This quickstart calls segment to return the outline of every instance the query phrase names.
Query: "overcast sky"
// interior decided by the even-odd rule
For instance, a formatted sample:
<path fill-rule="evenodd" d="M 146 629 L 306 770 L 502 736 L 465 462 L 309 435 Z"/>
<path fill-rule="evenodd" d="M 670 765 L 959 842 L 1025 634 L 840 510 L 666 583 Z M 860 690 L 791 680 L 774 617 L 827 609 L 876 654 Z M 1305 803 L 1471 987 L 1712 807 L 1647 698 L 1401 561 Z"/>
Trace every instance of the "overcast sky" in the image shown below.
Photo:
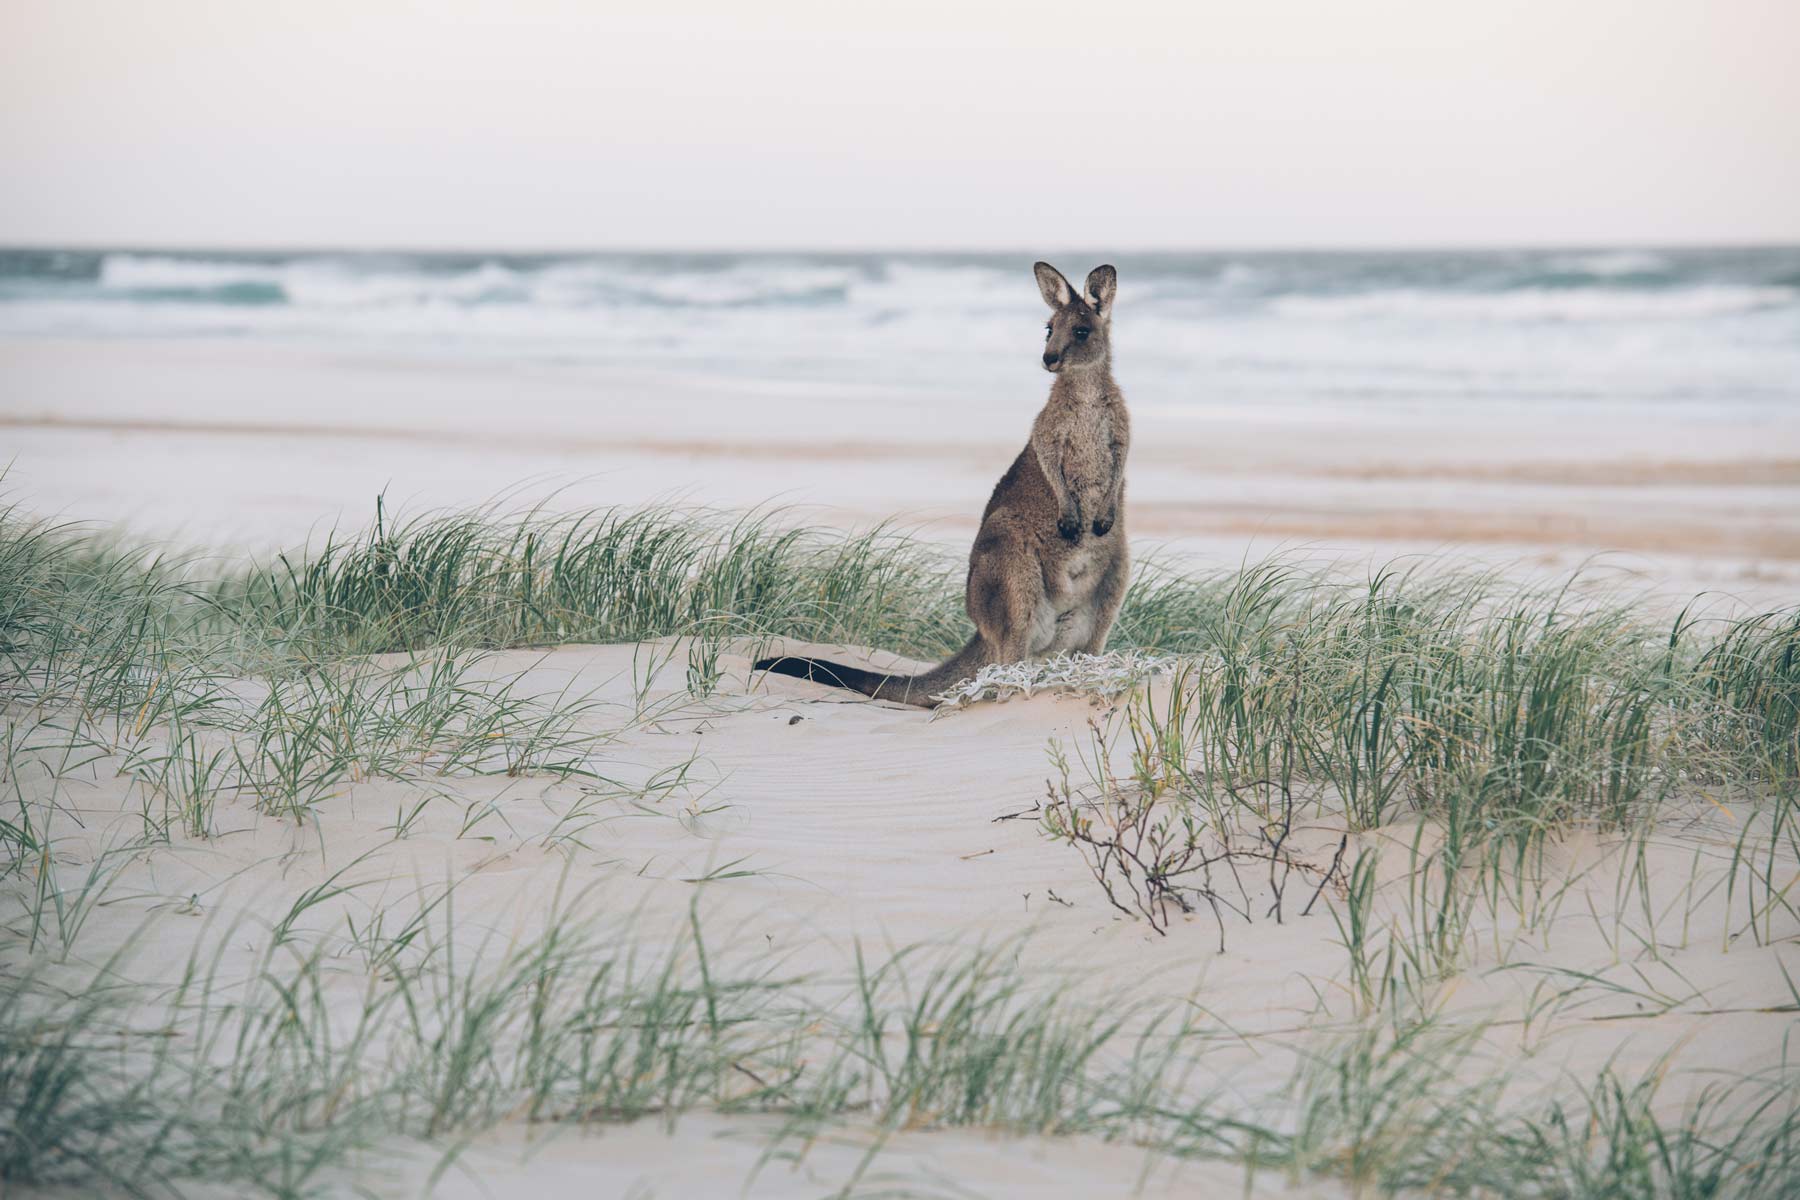
<path fill-rule="evenodd" d="M 0 241 L 185 245 L 463 247 L 1181 247 L 1800 241 L 1800 0 L 1248 0 L 1233 4 L 959 0 L 452 2 L 219 0 L 0 0 Z"/>

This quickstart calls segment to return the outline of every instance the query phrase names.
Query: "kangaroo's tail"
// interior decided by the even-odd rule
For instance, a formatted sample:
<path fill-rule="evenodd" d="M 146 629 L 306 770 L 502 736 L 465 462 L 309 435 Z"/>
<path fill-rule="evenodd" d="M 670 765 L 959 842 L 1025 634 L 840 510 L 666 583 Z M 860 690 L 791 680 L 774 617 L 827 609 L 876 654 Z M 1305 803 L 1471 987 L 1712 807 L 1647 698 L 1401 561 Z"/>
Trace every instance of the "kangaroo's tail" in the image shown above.
<path fill-rule="evenodd" d="M 809 658 L 775 657 L 755 661 L 752 669 L 795 677 L 855 691 L 873 697 L 926 708 L 936 707 L 937 702 L 930 696 L 976 673 L 986 663 L 980 638 L 977 634 L 958 652 L 939 666 L 917 675 L 893 675 Z"/>

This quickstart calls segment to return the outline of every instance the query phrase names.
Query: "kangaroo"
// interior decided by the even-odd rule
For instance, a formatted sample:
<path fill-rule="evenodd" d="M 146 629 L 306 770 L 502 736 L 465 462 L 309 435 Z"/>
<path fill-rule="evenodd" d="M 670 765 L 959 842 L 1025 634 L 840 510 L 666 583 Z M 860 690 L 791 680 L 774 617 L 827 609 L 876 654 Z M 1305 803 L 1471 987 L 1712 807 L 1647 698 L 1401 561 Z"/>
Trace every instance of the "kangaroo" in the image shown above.
<path fill-rule="evenodd" d="M 918 675 L 891 675 L 813 659 L 780 657 L 758 660 L 753 668 L 846 688 L 871 696 L 929 708 L 937 704 L 930 696 L 992 664 L 1015 662 L 1058 652 L 1102 653 L 1125 592 L 1130 567 L 1124 527 L 1124 471 L 1130 426 L 1123 397 L 1110 372 L 1110 327 L 1117 273 L 1109 264 L 1093 269 L 1080 293 L 1049 263 L 1037 262 L 1033 268 L 1041 294 L 1051 310 L 1041 364 L 1056 377 L 1027 444 L 993 490 L 971 551 L 964 605 L 977 631 L 964 647 L 939 666 Z"/>

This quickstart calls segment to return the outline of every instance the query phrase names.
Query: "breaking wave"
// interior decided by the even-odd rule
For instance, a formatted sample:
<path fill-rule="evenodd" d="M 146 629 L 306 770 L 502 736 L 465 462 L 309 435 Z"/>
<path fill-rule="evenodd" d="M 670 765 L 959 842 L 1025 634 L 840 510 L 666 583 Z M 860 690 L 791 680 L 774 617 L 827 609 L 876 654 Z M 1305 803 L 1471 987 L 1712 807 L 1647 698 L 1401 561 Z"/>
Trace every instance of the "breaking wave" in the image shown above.
<path fill-rule="evenodd" d="M 1033 386 L 1041 310 L 1026 254 L 575 254 L 257 253 L 0 249 L 0 336 L 270 338 L 436 354 L 623 363 L 660 370 L 837 386 L 876 380 L 915 385 L 951 377 L 983 387 Z M 1286 404 L 1298 401 L 1422 403 L 1742 398 L 1800 404 L 1800 248 L 1120 255 L 1120 343 L 1136 390 L 1153 403 Z M 1051 255 L 1076 270 L 1092 259 Z"/>

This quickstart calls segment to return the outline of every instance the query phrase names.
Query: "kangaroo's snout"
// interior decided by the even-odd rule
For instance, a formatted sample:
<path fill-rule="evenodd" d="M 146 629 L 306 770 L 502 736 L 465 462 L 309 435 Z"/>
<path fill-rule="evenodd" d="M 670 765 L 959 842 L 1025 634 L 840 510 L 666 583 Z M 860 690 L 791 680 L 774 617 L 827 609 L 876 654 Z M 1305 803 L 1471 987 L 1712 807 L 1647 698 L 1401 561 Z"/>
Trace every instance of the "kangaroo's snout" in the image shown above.
<path fill-rule="evenodd" d="M 1042 355 L 1042 362 L 1046 369 L 1053 371 L 1057 368 L 1061 361 L 1061 356 L 1058 352 L 1048 351 Z"/>

